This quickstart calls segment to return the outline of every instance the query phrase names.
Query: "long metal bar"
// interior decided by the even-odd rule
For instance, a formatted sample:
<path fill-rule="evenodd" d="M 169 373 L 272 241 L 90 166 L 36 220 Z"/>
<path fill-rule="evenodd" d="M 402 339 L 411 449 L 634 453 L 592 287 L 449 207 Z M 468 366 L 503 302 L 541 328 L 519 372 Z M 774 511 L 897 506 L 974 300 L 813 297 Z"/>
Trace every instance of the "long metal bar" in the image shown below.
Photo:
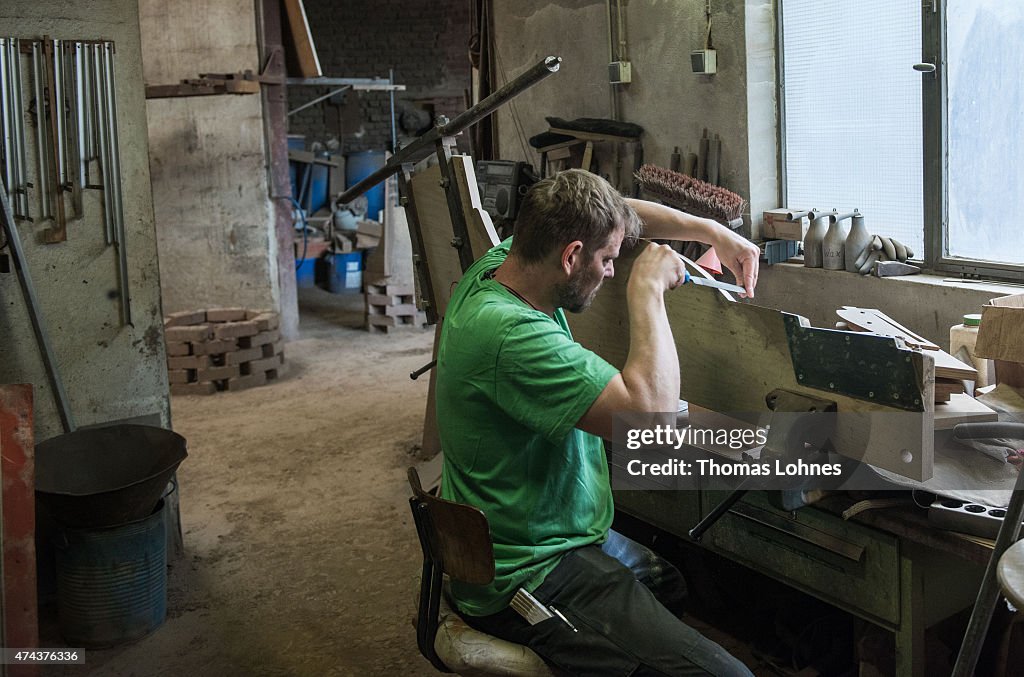
<path fill-rule="evenodd" d="M 436 155 L 438 159 L 448 208 L 454 236 L 450 243 L 458 250 L 461 268 L 464 273 L 472 264 L 475 259 L 458 185 L 458 181 L 452 166 L 452 149 L 456 143 L 453 137 L 446 137 L 437 146 Z"/>
<path fill-rule="evenodd" d="M 36 111 L 36 168 L 35 187 L 39 201 L 40 208 L 39 221 L 51 219 L 53 215 L 49 189 L 49 180 L 50 172 L 49 165 L 48 138 L 46 126 L 46 121 L 43 71 L 42 44 L 35 41 L 32 45 L 32 82 Z"/>
<path fill-rule="evenodd" d="M 95 101 L 95 90 L 92 66 L 92 52 L 91 45 L 83 44 L 81 48 L 83 92 L 83 112 L 85 136 L 84 150 L 85 166 L 85 176 L 84 187 L 89 185 L 89 162 L 95 158 L 96 152 L 94 115 Z"/>
<path fill-rule="evenodd" d="M 59 41 L 43 39 L 43 45 L 45 86 L 48 90 L 48 108 L 50 123 L 50 145 L 49 149 L 53 156 L 50 165 L 50 172 L 49 176 L 51 196 L 54 203 L 54 214 L 55 222 L 53 227 L 44 232 L 44 238 L 47 243 L 58 243 L 66 240 L 66 228 L 65 207 L 58 170 L 60 163 L 61 148 L 58 144 L 58 107 L 63 108 L 63 102 L 58 103 L 58 92 L 56 87 L 57 75 L 55 65 L 55 47 Z"/>
<path fill-rule="evenodd" d="M 287 112 L 287 116 L 289 117 L 318 103 L 350 88 L 351 88 L 351 85 L 345 85 L 331 91 L 324 95 L 314 99 L 298 107 Z"/>
<path fill-rule="evenodd" d="M 64 95 L 65 73 L 63 59 L 63 46 L 61 40 L 53 40 L 53 73 L 50 114 L 54 117 L 54 124 L 55 134 L 54 141 L 57 164 L 57 189 L 59 197 L 67 181 L 68 170 L 66 160 L 66 139 L 64 101 Z"/>
<path fill-rule="evenodd" d="M 446 124 L 437 126 L 404 148 L 396 151 L 383 167 L 349 189 L 338 198 L 339 203 L 349 202 L 398 171 L 404 163 L 417 162 L 434 152 L 437 142 L 447 136 L 453 136 L 478 122 L 527 89 L 558 71 L 562 57 L 548 56 L 515 79 Z"/>
<path fill-rule="evenodd" d="M 343 78 L 322 77 L 318 78 L 285 78 L 285 84 L 292 86 L 351 86 L 357 89 L 370 90 L 382 90 L 405 91 L 407 86 L 394 84 L 390 79 L 378 78 Z"/>
<path fill-rule="evenodd" d="M 43 324 L 41 310 L 32 282 L 6 190 L 0 184 L 0 204 L 3 230 L 9 246 L 28 309 L 31 322 L 40 350 L 42 359 L 53 391 L 56 404 L 65 432 L 71 432 L 77 428 L 70 408 L 68 399 L 56 362 L 48 334 Z"/>
<path fill-rule="evenodd" d="M 413 259 L 415 272 L 419 280 L 420 306 L 426 314 L 427 324 L 436 324 L 440 319 L 438 309 L 434 302 L 435 296 L 428 262 L 422 254 L 425 250 L 423 233 L 411 188 L 411 182 L 413 170 L 412 164 L 407 164 L 397 176 L 398 182 L 399 203 L 406 208 L 411 241 L 414 254 Z"/>
<path fill-rule="evenodd" d="M 73 110 L 73 115 L 75 122 L 74 144 L 68 146 L 73 157 L 69 157 L 70 170 L 74 172 L 72 183 L 72 201 L 77 218 L 83 218 L 84 210 L 82 192 L 86 184 L 86 155 L 85 144 L 86 128 L 84 122 L 84 110 L 85 104 L 82 56 L 82 43 L 75 42 L 72 49 L 71 71 L 74 85 Z"/>
<path fill-rule="evenodd" d="M 392 154 L 398 150 L 396 126 L 395 105 L 395 90 L 391 89 L 389 93 L 390 121 L 391 133 L 391 138 L 392 144 L 391 148 Z M 389 82 L 394 83 L 394 68 L 389 69 Z"/>
<path fill-rule="evenodd" d="M 15 163 L 18 179 L 17 193 L 14 199 L 16 215 L 25 218 L 29 218 L 29 202 L 27 192 L 27 167 L 24 122 L 24 110 L 22 74 L 19 39 L 9 39 L 8 44 L 10 55 L 8 62 L 11 70 L 11 80 L 12 100 L 14 108 L 12 112 L 12 120 L 14 131 Z"/>
<path fill-rule="evenodd" d="M 3 133 L 4 182 L 12 191 L 16 189 L 13 142 L 13 118 L 11 114 L 12 108 L 10 101 L 7 38 L 0 38 L 0 121 Z"/>
<path fill-rule="evenodd" d="M 95 106 L 94 116 L 93 120 L 97 131 L 98 142 L 96 147 L 99 161 L 99 170 L 102 175 L 102 186 L 104 202 L 104 223 L 106 244 L 112 244 L 116 239 L 113 217 L 113 206 L 110 188 L 111 182 L 108 141 L 107 137 L 106 116 L 106 103 L 103 84 L 104 79 L 100 55 L 101 45 L 89 45 L 91 67 L 93 74 L 93 99 Z"/>
<path fill-rule="evenodd" d="M 120 296 L 123 322 L 128 325 L 132 325 L 129 276 L 121 183 L 121 174 L 119 152 L 119 138 L 117 128 L 117 116 L 113 44 L 107 41 L 103 46 L 105 85 L 105 96 L 107 100 L 107 116 L 110 169 L 110 183 L 108 189 L 112 196 L 114 224 L 117 246 L 121 292 Z"/>

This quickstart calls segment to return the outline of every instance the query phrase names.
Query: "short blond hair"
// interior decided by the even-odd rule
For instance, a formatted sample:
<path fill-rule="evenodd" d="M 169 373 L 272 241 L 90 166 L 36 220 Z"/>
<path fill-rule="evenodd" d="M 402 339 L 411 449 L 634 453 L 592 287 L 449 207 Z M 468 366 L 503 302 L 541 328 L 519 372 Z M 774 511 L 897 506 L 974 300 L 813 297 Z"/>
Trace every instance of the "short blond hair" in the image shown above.
<path fill-rule="evenodd" d="M 533 185 L 521 202 L 515 226 L 511 252 L 527 263 L 541 261 L 554 251 L 558 251 L 568 243 L 579 240 L 588 252 L 601 248 L 618 228 L 624 228 L 624 238 L 632 242 L 640 233 L 641 221 L 635 211 L 607 181 L 596 175 L 580 169 L 568 169 Z"/>

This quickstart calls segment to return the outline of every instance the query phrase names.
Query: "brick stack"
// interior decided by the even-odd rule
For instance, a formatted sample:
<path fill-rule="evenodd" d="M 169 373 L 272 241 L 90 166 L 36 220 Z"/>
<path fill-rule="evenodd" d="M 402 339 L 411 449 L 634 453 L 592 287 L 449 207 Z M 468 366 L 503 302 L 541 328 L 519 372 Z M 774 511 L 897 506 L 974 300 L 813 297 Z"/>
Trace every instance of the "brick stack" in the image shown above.
<path fill-rule="evenodd" d="M 270 311 L 253 311 L 242 308 L 223 308 L 217 309 L 172 313 L 164 322 L 167 348 L 170 391 L 172 395 L 211 394 L 218 391 L 229 390 L 233 391 L 266 384 L 283 375 L 285 366 L 278 314 Z"/>
<path fill-rule="evenodd" d="M 426 322 L 425 314 L 416 308 L 414 296 L 415 290 L 414 285 L 380 283 L 366 285 L 367 326 L 370 333 L 387 333 L 400 329 L 420 329 Z"/>

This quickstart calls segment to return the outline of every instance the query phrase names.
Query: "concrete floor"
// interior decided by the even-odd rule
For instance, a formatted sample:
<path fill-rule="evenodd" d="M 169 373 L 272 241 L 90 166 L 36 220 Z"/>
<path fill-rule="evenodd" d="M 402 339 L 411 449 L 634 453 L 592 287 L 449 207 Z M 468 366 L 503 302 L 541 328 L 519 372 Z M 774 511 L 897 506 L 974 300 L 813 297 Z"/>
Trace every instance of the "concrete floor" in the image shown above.
<path fill-rule="evenodd" d="M 433 329 L 374 336 L 362 330 L 362 297 L 337 296 L 316 290 L 300 290 L 301 339 L 285 345 L 288 374 L 272 385 L 239 392 L 172 399 L 173 427 L 188 440 L 189 454 L 178 472 L 184 555 L 170 567 L 167 622 L 150 636 L 125 647 L 87 652 L 87 666 L 44 669 L 43 676 L 109 675 L 114 677 L 203 676 L 440 675 L 418 654 L 412 625 L 422 555 L 408 511 L 406 467 L 421 464 L 418 457 L 428 379 L 410 380 L 407 374 L 430 360 Z M 687 614 L 686 621 L 728 649 L 760 675 L 791 674 L 752 654 L 750 646 Z M 52 612 L 43 618 L 43 646 L 62 646 Z M 737 611 L 750 602 L 741 598 L 719 606 Z M 706 577 L 699 588 L 716 587 Z"/>
<path fill-rule="evenodd" d="M 172 399 L 173 427 L 188 440 L 189 455 L 178 471 L 185 553 L 170 570 L 167 623 L 153 634 L 125 648 L 88 652 L 87 668 L 51 669 L 47 675 L 179 676 L 226 675 L 438 675 L 418 653 L 412 624 L 421 556 L 408 509 L 405 469 L 417 460 L 428 380 L 411 381 L 407 374 L 430 360 L 433 330 L 409 331 L 381 337 L 355 328 L 362 324 L 362 297 L 343 297 L 303 289 L 301 339 L 285 345 L 289 374 L 271 385 L 240 392 Z"/>

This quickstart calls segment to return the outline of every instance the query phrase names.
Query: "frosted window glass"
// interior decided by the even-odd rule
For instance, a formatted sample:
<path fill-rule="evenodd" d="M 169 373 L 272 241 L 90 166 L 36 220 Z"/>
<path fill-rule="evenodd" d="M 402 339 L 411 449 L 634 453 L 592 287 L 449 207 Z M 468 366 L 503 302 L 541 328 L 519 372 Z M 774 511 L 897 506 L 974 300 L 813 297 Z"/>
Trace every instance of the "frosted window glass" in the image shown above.
<path fill-rule="evenodd" d="M 919 2 L 880 0 L 783 0 L 783 76 L 786 207 L 848 210 L 859 207 L 871 233 L 893 236 L 912 248 L 917 258 L 922 258 L 924 241 L 921 74 L 911 68 L 921 60 L 921 11 Z"/>
<path fill-rule="evenodd" d="M 1024 7 L 1019 1 L 995 0 L 949 0 L 947 7 L 948 183 L 948 252 L 950 256 L 1024 264 L 1024 137 L 1024 85 L 1021 80 L 1024 69 Z"/>

